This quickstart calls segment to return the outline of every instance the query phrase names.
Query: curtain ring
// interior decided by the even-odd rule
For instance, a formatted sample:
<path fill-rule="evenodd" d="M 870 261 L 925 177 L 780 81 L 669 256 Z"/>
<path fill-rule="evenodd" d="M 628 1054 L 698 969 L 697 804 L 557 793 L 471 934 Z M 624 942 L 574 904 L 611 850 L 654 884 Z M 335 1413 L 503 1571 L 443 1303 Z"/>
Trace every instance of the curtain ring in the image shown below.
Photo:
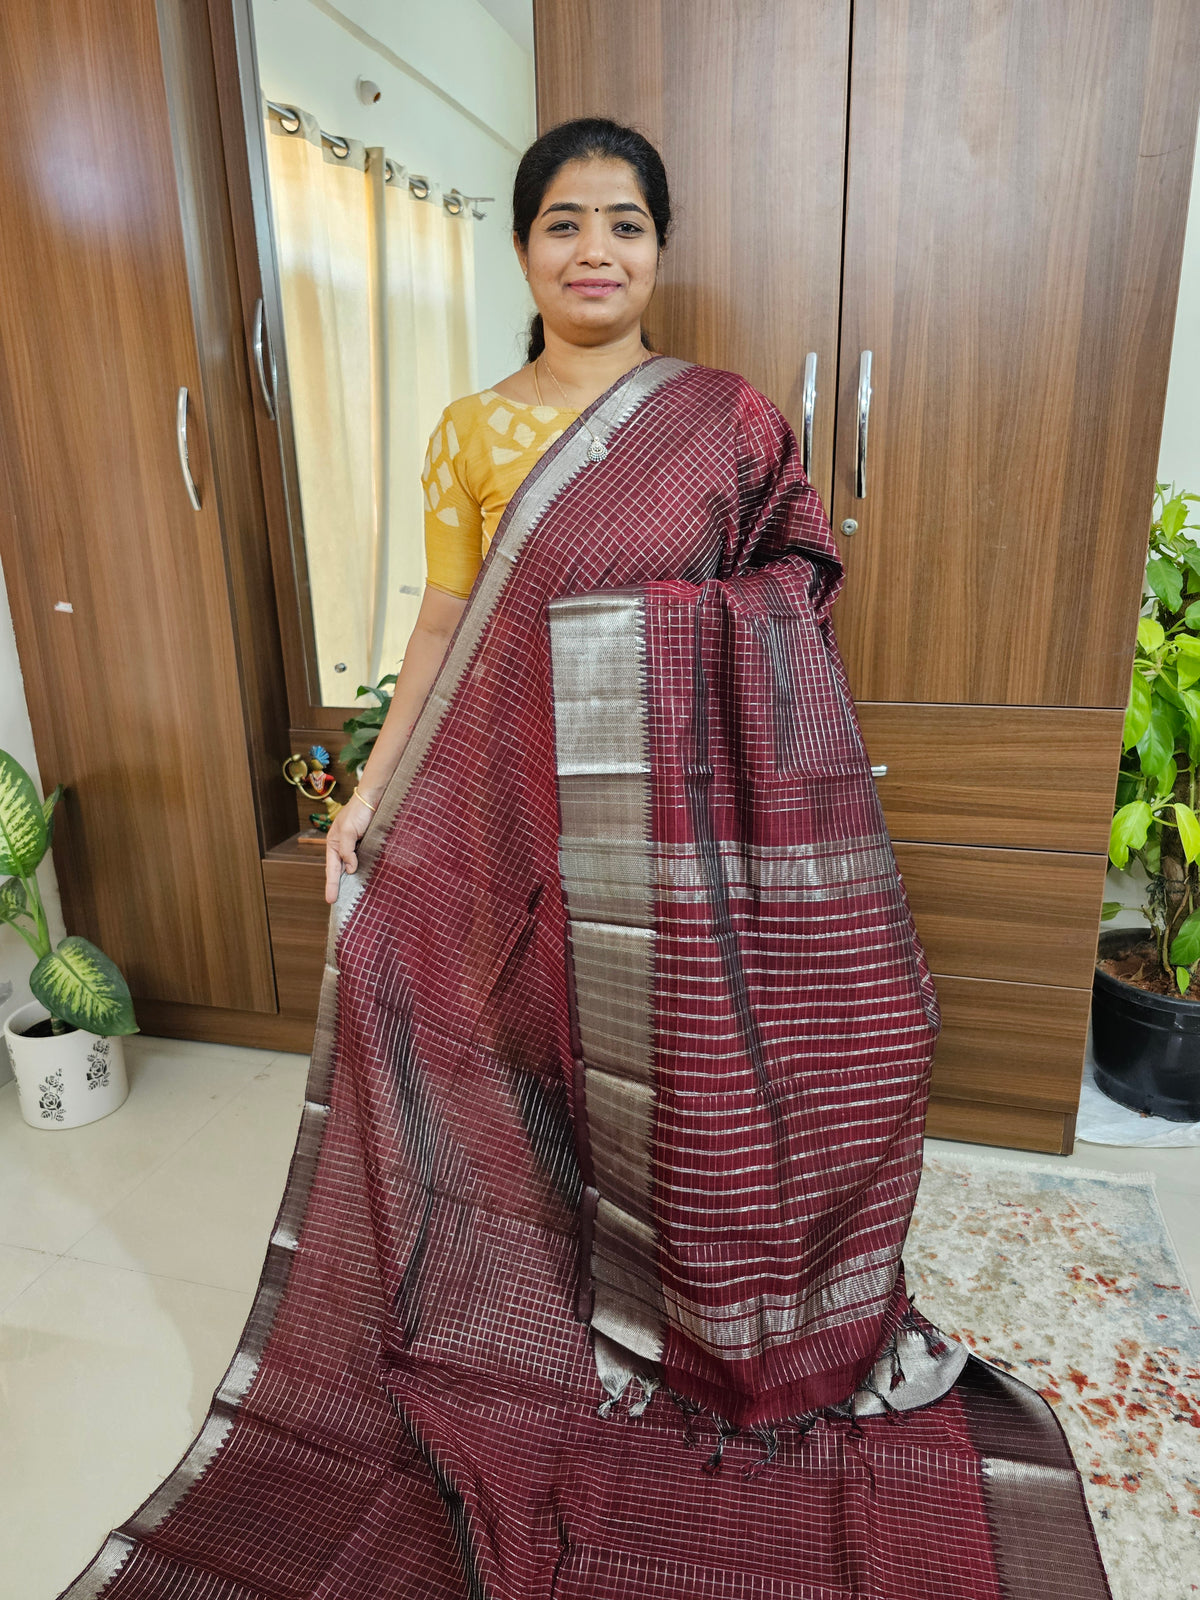
<path fill-rule="evenodd" d="M 465 209 L 465 198 L 455 187 L 443 196 L 444 207 L 451 214 L 457 216 L 462 214 Z"/>
<path fill-rule="evenodd" d="M 321 138 L 329 144 L 335 157 L 340 160 L 344 160 L 350 153 L 350 146 L 347 140 L 337 135 L 331 135 L 322 131 Z"/>
<path fill-rule="evenodd" d="M 410 176 L 409 181 L 410 191 L 415 198 L 422 200 L 428 199 L 432 188 L 427 178 L 416 176 Z"/>
<path fill-rule="evenodd" d="M 283 129 L 287 134 L 294 134 L 300 131 L 303 123 L 299 113 L 295 108 L 288 106 L 273 107 L 276 111 Z"/>

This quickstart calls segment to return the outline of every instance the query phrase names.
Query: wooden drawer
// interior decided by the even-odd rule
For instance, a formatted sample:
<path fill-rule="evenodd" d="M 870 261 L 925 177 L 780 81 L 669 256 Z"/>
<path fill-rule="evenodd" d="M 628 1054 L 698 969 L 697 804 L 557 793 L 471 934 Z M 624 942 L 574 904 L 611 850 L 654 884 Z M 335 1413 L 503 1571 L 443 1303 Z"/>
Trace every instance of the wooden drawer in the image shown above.
<path fill-rule="evenodd" d="M 932 1093 L 937 1096 L 1069 1113 L 1077 1110 L 1090 1006 L 1090 990 L 941 977 L 936 982 L 943 1023 L 933 1062 Z"/>
<path fill-rule="evenodd" d="M 300 851 L 290 840 L 263 857 L 263 872 L 280 1013 L 315 1021 L 323 976 L 330 907 L 324 898 L 324 851 Z"/>
<path fill-rule="evenodd" d="M 312 1051 L 315 1018 L 231 1011 L 218 1008 L 181 1005 L 165 1002 L 137 1001 L 137 1016 L 142 1029 L 148 1035 L 227 1044 L 233 1046 L 308 1054 Z"/>
<path fill-rule="evenodd" d="M 984 849 L 894 841 L 895 854 L 913 910 L 914 918 L 934 974 L 1091 990 L 1107 857 L 1028 850 Z"/>
<path fill-rule="evenodd" d="M 1056 1112 L 934 1097 L 930 1100 L 926 1124 L 927 1137 L 1065 1154 L 1070 1154 L 1074 1144 L 1075 1116 Z"/>
<path fill-rule="evenodd" d="M 1123 710 L 858 702 L 856 708 L 872 763 L 889 769 L 876 783 L 893 839 L 976 845 L 1005 846 L 1106 854 L 1121 744 Z"/>

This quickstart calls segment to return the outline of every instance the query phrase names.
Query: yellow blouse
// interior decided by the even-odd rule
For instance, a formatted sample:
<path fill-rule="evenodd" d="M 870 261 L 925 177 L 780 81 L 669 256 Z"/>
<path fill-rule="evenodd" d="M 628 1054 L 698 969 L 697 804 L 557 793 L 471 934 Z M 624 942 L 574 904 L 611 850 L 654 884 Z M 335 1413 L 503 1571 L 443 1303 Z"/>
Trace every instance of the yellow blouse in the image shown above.
<path fill-rule="evenodd" d="M 422 472 L 427 583 L 463 599 L 469 594 L 491 540 L 512 495 L 543 452 L 563 433 L 580 411 L 519 402 L 488 389 L 456 400 L 445 407 L 430 438 Z"/>

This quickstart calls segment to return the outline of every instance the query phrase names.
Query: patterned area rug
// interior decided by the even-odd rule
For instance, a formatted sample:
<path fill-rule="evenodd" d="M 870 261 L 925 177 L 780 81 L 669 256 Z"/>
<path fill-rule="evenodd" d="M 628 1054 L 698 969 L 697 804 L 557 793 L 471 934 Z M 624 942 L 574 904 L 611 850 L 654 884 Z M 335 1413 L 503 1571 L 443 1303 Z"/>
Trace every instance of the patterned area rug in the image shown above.
<path fill-rule="evenodd" d="M 981 1155 L 928 1157 L 904 1260 L 917 1306 L 981 1356 L 1033 1386 L 1052 1404 L 1076 1455 L 1115 1600 L 1178 1600 L 1200 1593 L 1200 1317 L 1165 1227 L 1149 1174 L 1125 1175 L 1020 1163 Z"/>

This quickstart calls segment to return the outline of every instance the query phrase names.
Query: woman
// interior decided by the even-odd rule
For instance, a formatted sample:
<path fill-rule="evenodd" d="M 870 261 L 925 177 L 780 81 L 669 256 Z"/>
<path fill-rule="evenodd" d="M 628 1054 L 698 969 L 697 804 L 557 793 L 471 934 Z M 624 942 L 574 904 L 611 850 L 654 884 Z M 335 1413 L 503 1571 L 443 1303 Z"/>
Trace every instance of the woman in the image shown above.
<path fill-rule="evenodd" d="M 446 407 L 430 440 L 425 473 L 428 583 L 385 720 L 351 802 L 340 812 L 327 837 L 327 901 L 334 901 L 342 872 L 356 870 L 355 848 L 389 779 L 439 667 L 495 528 L 514 489 L 565 427 L 653 349 L 640 324 L 655 290 L 657 271 L 670 224 L 667 179 L 657 152 L 638 135 L 610 124 L 598 133 L 573 124 L 537 141 L 520 163 L 514 187 L 514 248 L 539 310 L 533 322 L 527 365 L 486 391 Z M 508 400 L 519 408 L 516 417 L 499 403 Z M 446 424 L 457 447 L 448 446 Z"/>
<path fill-rule="evenodd" d="M 1093 1600 L 1108 1593 L 1069 1450 L 1045 1402 L 940 1334 L 910 1304 L 899 1258 L 916 1188 L 937 1003 L 890 848 L 828 615 L 843 576 L 827 520 L 782 414 L 739 376 L 653 353 L 640 330 L 671 221 L 661 160 L 641 135 L 597 118 L 553 128 L 524 154 L 515 183 L 514 242 L 540 310 L 526 368 L 442 413 L 426 465 L 430 581 L 385 724 L 357 789 L 329 833 L 327 966 L 298 1146 L 250 1322 L 208 1419 L 184 1462 L 67 1593 L 340 1600 L 733 1600 L 846 1600 Z"/>

